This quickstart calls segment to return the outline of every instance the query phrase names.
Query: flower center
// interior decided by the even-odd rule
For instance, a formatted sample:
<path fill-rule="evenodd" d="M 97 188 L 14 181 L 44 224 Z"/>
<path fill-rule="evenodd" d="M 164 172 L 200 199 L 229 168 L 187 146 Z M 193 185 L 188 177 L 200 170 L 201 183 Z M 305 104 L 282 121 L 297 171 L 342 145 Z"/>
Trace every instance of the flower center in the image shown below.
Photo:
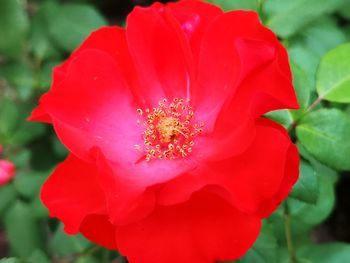
<path fill-rule="evenodd" d="M 198 124 L 193 122 L 194 113 L 189 100 L 185 100 L 176 98 L 169 102 L 165 98 L 157 104 L 159 106 L 152 109 L 147 108 L 144 113 L 142 109 L 137 110 L 140 116 L 144 117 L 143 125 L 145 126 L 145 130 L 143 133 L 145 158 L 148 162 L 152 159 L 167 159 L 171 160 L 188 156 L 192 151 L 194 144 L 194 139 L 201 133 L 205 123 Z M 141 145 L 135 145 L 135 150 L 141 150 Z M 140 119 L 137 124 L 141 124 Z"/>
<path fill-rule="evenodd" d="M 169 117 L 165 117 L 160 119 L 158 124 L 156 128 L 157 128 L 160 136 L 160 142 L 163 143 L 169 143 L 173 141 L 178 135 L 181 131 L 181 127 L 179 118 Z"/>

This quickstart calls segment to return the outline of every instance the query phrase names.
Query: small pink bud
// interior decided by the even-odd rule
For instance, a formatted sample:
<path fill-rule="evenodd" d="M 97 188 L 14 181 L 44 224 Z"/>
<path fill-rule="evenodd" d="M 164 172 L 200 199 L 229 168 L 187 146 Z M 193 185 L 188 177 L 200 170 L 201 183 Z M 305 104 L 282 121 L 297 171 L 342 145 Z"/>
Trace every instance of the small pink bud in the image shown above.
<path fill-rule="evenodd" d="M 15 167 L 13 163 L 5 160 L 0 160 L 0 186 L 3 185 L 4 185 L 8 182 L 14 177 L 15 173 Z"/>

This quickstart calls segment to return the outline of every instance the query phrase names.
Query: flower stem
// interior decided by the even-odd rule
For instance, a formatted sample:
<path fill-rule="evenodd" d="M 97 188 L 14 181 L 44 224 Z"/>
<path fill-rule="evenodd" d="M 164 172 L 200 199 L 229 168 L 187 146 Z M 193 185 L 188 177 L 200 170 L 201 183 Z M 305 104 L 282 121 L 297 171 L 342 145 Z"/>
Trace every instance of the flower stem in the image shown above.
<path fill-rule="evenodd" d="M 315 108 L 323 99 L 324 98 L 320 96 L 320 97 L 317 98 L 309 107 L 306 111 L 305 113 L 307 113 Z"/>
<path fill-rule="evenodd" d="M 290 214 L 289 207 L 287 202 L 285 202 L 284 209 L 284 220 L 285 232 L 289 257 L 292 263 L 296 263 L 298 262 L 295 251 L 294 247 L 291 233 Z"/>
<path fill-rule="evenodd" d="M 289 132 L 293 130 L 297 127 L 299 120 L 311 111 L 319 104 L 323 101 L 323 96 L 322 98 L 321 96 L 317 98 L 301 115 L 298 119 L 294 120 L 288 129 Z"/>

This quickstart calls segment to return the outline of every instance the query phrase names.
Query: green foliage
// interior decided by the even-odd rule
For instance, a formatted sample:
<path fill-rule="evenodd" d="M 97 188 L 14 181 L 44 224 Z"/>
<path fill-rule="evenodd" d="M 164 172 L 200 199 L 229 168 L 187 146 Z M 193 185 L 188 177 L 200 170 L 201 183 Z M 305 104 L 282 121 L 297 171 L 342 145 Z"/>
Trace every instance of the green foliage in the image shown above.
<path fill-rule="evenodd" d="M 10 57 L 19 57 L 24 49 L 23 43 L 29 24 L 29 22 L 24 9 L 21 1 L 7 0 L 0 0 L 0 30 L 1 34 L 0 43 L 0 54 Z"/>
<path fill-rule="evenodd" d="M 266 224 L 264 224 L 258 239 L 251 250 L 238 262 L 243 263 L 248 263 L 252 262 L 257 263 L 277 263 L 277 249 L 278 247 L 277 240 L 272 231 L 270 226 Z"/>
<path fill-rule="evenodd" d="M 340 170 L 350 170 L 350 164 L 349 160 L 350 152 L 350 142 L 349 138 L 350 134 L 350 117 L 346 114 L 337 109 L 320 109 L 320 110 L 312 112 L 305 116 L 300 122 L 296 130 L 298 138 L 305 148 L 319 160 L 330 166 Z"/>
<path fill-rule="evenodd" d="M 336 178 L 334 173 L 332 171 L 322 170 L 322 168 L 318 168 L 316 171 L 318 179 L 319 189 L 318 188 L 319 193 L 315 204 L 306 203 L 292 198 L 288 200 L 292 217 L 294 221 L 305 226 L 305 228 L 309 229 L 313 226 L 317 225 L 321 223 L 329 216 L 332 211 L 334 207 L 335 201 L 335 191 L 334 187 L 336 182 Z"/>
<path fill-rule="evenodd" d="M 4 221 L 11 248 L 15 254 L 21 257 L 26 257 L 30 256 L 35 249 L 40 248 L 44 248 L 44 242 L 42 238 L 42 234 L 40 226 L 38 221 L 34 217 L 29 205 L 26 204 L 18 200 L 8 211 L 5 216 L 5 220 Z"/>
<path fill-rule="evenodd" d="M 31 255 L 28 260 L 28 263 L 48 263 L 50 262 L 47 256 L 43 251 L 39 250 L 35 250 Z"/>
<path fill-rule="evenodd" d="M 51 248 L 54 254 L 57 255 L 62 256 L 81 252 L 89 247 L 90 243 L 84 238 L 80 235 L 72 236 L 68 236 L 63 230 L 63 226 L 61 223 L 60 225 L 57 229 L 53 237 L 51 244 Z"/>
<path fill-rule="evenodd" d="M 53 40 L 58 46 L 64 50 L 69 52 L 73 50 L 79 46 L 82 42 L 90 33 L 98 28 L 103 26 L 107 24 L 106 20 L 93 8 L 88 5 L 80 4 L 74 4 L 56 5 L 52 4 L 46 9 L 47 14 L 55 13 L 55 15 L 47 18 L 48 28 L 49 33 Z"/>
<path fill-rule="evenodd" d="M 267 0 L 265 6 L 265 11 L 269 18 L 267 21 L 267 26 L 269 27 L 281 37 L 289 37 L 296 33 L 300 30 L 306 25 L 313 21 L 317 18 L 321 16 L 331 12 L 339 8 L 343 4 L 343 0 L 295 0 L 291 1 L 277 0 Z"/>
<path fill-rule="evenodd" d="M 340 243 L 335 243 L 326 244 L 318 245 L 310 245 L 300 248 L 300 255 L 306 257 L 314 262 L 321 263 L 343 263 L 349 261 L 350 257 L 350 245 L 348 244 Z"/>
<path fill-rule="evenodd" d="M 13 62 L 2 66 L 0 69 L 0 76 L 1 76 L 12 86 L 17 90 L 19 98 L 23 100 L 29 99 L 29 98 L 32 94 L 32 87 L 34 84 L 34 78 L 32 70 L 28 64 L 17 62 Z"/>
<path fill-rule="evenodd" d="M 299 104 L 302 109 L 305 109 L 309 104 L 310 98 L 310 94 L 311 86 L 308 80 L 306 72 L 300 67 L 296 64 L 295 63 L 291 63 L 292 70 L 293 76 L 293 82 L 296 92 Z"/>
<path fill-rule="evenodd" d="M 15 258 L 3 258 L 5 259 L 1 259 L 0 262 L 1 263 L 19 263 L 19 260 Z"/>
<path fill-rule="evenodd" d="M 312 204 L 316 204 L 319 194 L 319 190 L 318 179 L 315 171 L 313 167 L 310 165 L 302 161 L 300 165 L 300 177 L 297 183 L 294 187 L 292 192 L 291 192 L 290 196 L 305 202 Z"/>
<path fill-rule="evenodd" d="M 317 89 L 319 96 L 327 100 L 337 102 L 346 103 L 350 103 L 350 44 L 344 44 L 332 50 L 323 57 L 321 62 L 319 68 L 317 75 Z"/>
<path fill-rule="evenodd" d="M 241 10 L 258 10 L 259 1 L 257 0 L 207 0 L 207 1 L 217 5 L 227 11 L 232 10 L 240 9 Z"/>

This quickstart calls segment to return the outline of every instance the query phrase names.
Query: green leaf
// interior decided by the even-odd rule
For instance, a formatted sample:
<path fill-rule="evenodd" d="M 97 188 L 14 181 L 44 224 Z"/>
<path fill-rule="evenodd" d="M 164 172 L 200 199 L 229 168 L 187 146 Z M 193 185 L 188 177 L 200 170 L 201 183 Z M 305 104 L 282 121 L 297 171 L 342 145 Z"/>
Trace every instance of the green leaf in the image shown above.
<path fill-rule="evenodd" d="M 19 171 L 14 180 L 14 186 L 15 188 L 21 196 L 27 198 L 31 199 L 38 195 L 41 187 L 46 178 L 46 173 L 42 174 L 42 173 L 27 172 Z"/>
<path fill-rule="evenodd" d="M 56 154 L 61 157 L 65 158 L 68 154 L 69 153 L 67 149 L 56 136 L 53 136 L 52 139 L 53 145 L 53 149 L 55 153 Z"/>
<path fill-rule="evenodd" d="M 19 151 L 14 152 L 9 155 L 9 159 L 14 163 L 17 168 L 23 168 L 27 166 L 29 164 L 31 156 L 31 151 L 28 149 L 27 149 L 24 148 Z"/>
<path fill-rule="evenodd" d="M 289 258 L 286 259 L 281 262 L 284 263 L 313 263 L 313 262 L 307 259 L 301 258 L 298 257 L 297 260 L 298 261 L 292 260 Z"/>
<path fill-rule="evenodd" d="M 288 110 L 275 110 L 277 111 L 273 111 L 266 114 L 265 116 L 279 123 L 288 129 L 292 123 L 293 122 L 293 118 L 290 111 Z"/>
<path fill-rule="evenodd" d="M 350 245 L 348 244 L 340 243 L 336 242 L 338 243 L 332 243 L 317 245 L 313 245 L 305 246 L 299 249 L 299 254 L 313 261 L 313 262 L 322 263 L 344 263 L 349 261 L 350 257 Z"/>
<path fill-rule="evenodd" d="M 344 113 L 336 109 L 321 109 L 310 113 L 303 118 L 302 118 L 300 123 L 297 127 L 296 132 L 298 138 L 302 145 L 317 159 L 326 164 L 339 170 L 350 170 L 350 164 L 349 160 L 350 152 L 350 118 Z"/>
<path fill-rule="evenodd" d="M 301 67 L 294 63 L 291 63 L 291 66 L 293 74 L 293 82 L 298 100 L 299 104 L 302 109 L 307 107 L 309 104 L 311 88 L 306 74 L 302 69 Z"/>
<path fill-rule="evenodd" d="M 32 69 L 27 65 L 24 63 L 7 63 L 9 64 L 2 65 L 0 69 L 0 76 L 5 79 L 8 83 L 16 89 L 18 93 L 20 98 L 23 100 L 28 99 L 32 93 L 33 90 L 34 80 Z"/>
<path fill-rule="evenodd" d="M 60 64 L 61 64 L 62 61 L 48 61 L 48 62 L 43 64 L 42 69 L 40 73 L 40 82 L 39 84 L 40 88 L 46 91 L 48 90 L 51 85 L 52 79 L 52 71 L 54 67 Z"/>
<path fill-rule="evenodd" d="M 328 218 L 334 207 L 335 203 L 335 185 L 337 177 L 335 172 L 325 166 L 319 165 L 315 166 L 313 165 L 317 175 L 319 184 L 319 195 L 317 201 L 315 205 L 309 204 L 292 198 L 288 199 L 292 216 L 292 220 L 294 220 L 293 227 L 297 227 L 297 223 L 301 222 L 310 226 L 318 225 Z"/>
<path fill-rule="evenodd" d="M 320 59 L 319 56 L 309 49 L 304 45 L 297 44 L 299 45 L 293 45 L 287 49 L 290 56 L 292 62 L 299 66 L 301 70 L 302 70 L 306 73 L 309 84 L 309 87 L 313 90 L 314 90 L 315 82 L 315 76 Z"/>
<path fill-rule="evenodd" d="M 44 245 L 42 238 L 42 233 L 39 226 L 38 222 L 34 218 L 30 206 L 20 201 L 18 201 L 7 213 L 5 216 L 5 225 L 9 241 L 14 254 L 24 257 L 30 256 L 33 251 L 37 249 L 43 249 Z"/>
<path fill-rule="evenodd" d="M 96 258 L 86 255 L 88 256 L 84 256 L 78 257 L 78 259 L 73 262 L 75 263 L 100 263 L 101 261 L 96 259 Z"/>
<path fill-rule="evenodd" d="M 18 109 L 14 104 L 13 102 L 8 99 L 2 99 L 4 100 L 0 100 L 0 141 L 7 141 L 12 134 L 13 131 L 18 123 L 19 114 L 19 110 Z"/>
<path fill-rule="evenodd" d="M 226 11 L 233 10 L 257 10 L 258 8 L 258 0 L 207 0 L 207 1 L 217 5 Z"/>
<path fill-rule="evenodd" d="M 16 58 L 20 56 L 23 49 L 23 42 L 28 26 L 28 20 L 26 14 L 25 9 L 23 5 L 25 1 L 7 0 L 0 0 L 0 30 L 1 34 L 0 41 L 0 53 L 12 58 Z"/>
<path fill-rule="evenodd" d="M 33 217 L 37 218 L 38 219 L 47 219 L 48 217 L 48 211 L 46 207 L 43 204 L 41 200 L 39 195 L 38 195 L 33 199 L 35 200 L 32 200 L 31 204 L 30 204 L 33 215 Z"/>
<path fill-rule="evenodd" d="M 314 170 L 315 170 L 318 180 L 319 189 L 319 193 L 316 204 L 312 204 L 289 197 L 286 201 L 289 206 L 290 216 L 290 222 L 292 235 L 292 239 L 295 240 L 295 244 L 299 246 L 311 243 L 310 237 L 311 231 L 315 225 L 322 223 L 329 216 L 333 209 L 335 204 L 335 184 L 337 181 L 338 176 L 334 171 L 318 162 L 311 157 L 310 161 Z M 277 211 L 272 214 L 267 220 L 274 232 L 274 235 L 277 239 L 279 244 L 278 257 L 280 260 L 277 262 L 283 262 L 285 258 L 282 254 L 287 251 L 281 250 L 281 245 L 287 246 L 285 237 L 284 214 L 283 206 L 280 206 Z"/>
<path fill-rule="evenodd" d="M 345 42 L 346 42 L 346 36 L 339 26 L 337 24 L 337 20 L 333 19 L 329 17 L 323 17 L 316 20 L 311 25 L 301 32 L 301 36 L 303 37 L 305 46 L 314 52 L 319 56 L 323 56 L 326 52 Z"/>
<path fill-rule="evenodd" d="M 301 161 L 300 166 L 300 176 L 297 183 L 293 188 L 293 190 L 290 195 L 290 196 L 302 201 L 312 204 L 316 204 L 316 202 L 318 198 L 319 192 L 318 183 L 318 179 L 315 171 L 312 166 L 303 161 Z"/>
<path fill-rule="evenodd" d="M 4 259 L 0 259 L 0 263 L 20 263 L 20 261 L 18 259 L 14 258 L 2 258 Z"/>
<path fill-rule="evenodd" d="M 350 1 L 349 0 L 345 0 L 345 3 L 344 4 L 339 10 L 340 15 L 349 20 L 350 20 L 350 4 L 349 6 Z"/>
<path fill-rule="evenodd" d="M 56 7 L 56 4 L 52 2 L 44 2 L 40 7 L 39 11 L 34 15 L 31 21 L 31 27 L 29 41 L 29 45 L 35 57 L 40 61 L 50 58 L 57 58 L 61 56 L 59 52 L 50 39 L 50 36 L 48 30 L 48 23 L 55 14 L 53 11 Z"/>
<path fill-rule="evenodd" d="M 39 250 L 35 250 L 31 255 L 28 260 L 28 263 L 50 263 L 50 261 L 47 256 L 43 251 Z"/>
<path fill-rule="evenodd" d="M 64 50 L 70 52 L 79 46 L 86 37 L 93 31 L 107 24 L 107 23 L 103 16 L 100 15 L 96 9 L 89 5 L 79 4 L 67 4 L 63 5 L 58 5 L 56 6 L 52 5 L 53 11 L 55 15 L 48 20 L 48 28 L 50 35 L 55 43 Z"/>
<path fill-rule="evenodd" d="M 60 224 L 60 225 L 57 229 L 52 240 L 51 245 L 52 250 L 56 255 L 61 256 L 81 252 L 87 248 L 92 244 L 84 238 L 84 237 L 79 234 L 72 236 L 67 235 L 63 230 L 63 224 Z"/>
<path fill-rule="evenodd" d="M 267 22 L 267 26 L 269 27 L 280 36 L 284 38 L 290 37 L 290 36 L 303 29 L 308 24 L 319 17 L 327 13 L 331 13 L 338 8 L 343 4 L 343 0 L 295 0 L 291 1 L 277 0 L 269 0 L 265 2 L 264 8 L 265 12 L 269 18 Z"/>
<path fill-rule="evenodd" d="M 35 123 L 29 122 L 24 119 L 23 119 L 18 128 L 9 141 L 9 143 L 13 144 L 14 145 L 18 145 L 25 144 L 40 136 L 44 134 L 45 130 L 45 126 L 42 124 Z"/>
<path fill-rule="evenodd" d="M 0 187 L 0 215 L 2 215 L 5 211 L 16 199 L 16 192 L 13 187 L 12 184 L 8 184 L 8 185 Z"/>
<path fill-rule="evenodd" d="M 345 103 L 350 103 L 350 43 L 339 46 L 329 52 L 322 58 L 317 74 L 317 89 L 319 96 L 327 100 L 336 102 Z"/>
<path fill-rule="evenodd" d="M 277 241 L 273 234 L 273 233 L 267 224 L 264 224 L 259 236 L 253 247 L 248 252 L 240 261 L 240 263 L 277 263 Z"/>

